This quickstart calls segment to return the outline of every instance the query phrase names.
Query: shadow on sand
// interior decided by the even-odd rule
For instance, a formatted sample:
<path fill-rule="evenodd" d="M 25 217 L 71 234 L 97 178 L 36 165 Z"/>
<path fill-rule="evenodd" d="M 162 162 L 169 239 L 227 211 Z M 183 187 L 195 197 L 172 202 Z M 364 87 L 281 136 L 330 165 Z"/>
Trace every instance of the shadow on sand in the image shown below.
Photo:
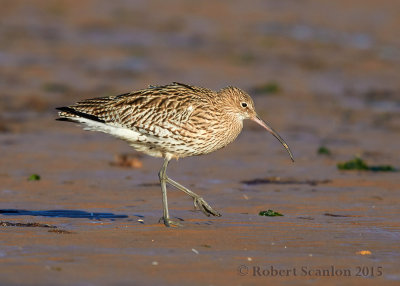
<path fill-rule="evenodd" d="M 93 220 L 109 219 L 112 220 L 116 219 L 127 218 L 127 215 L 118 215 L 111 213 L 93 212 L 89 212 L 78 210 L 55 210 L 33 211 L 28 210 L 8 209 L 0 209 L 0 215 L 17 216 L 35 216 L 54 217 L 77 218 L 87 218 Z"/>

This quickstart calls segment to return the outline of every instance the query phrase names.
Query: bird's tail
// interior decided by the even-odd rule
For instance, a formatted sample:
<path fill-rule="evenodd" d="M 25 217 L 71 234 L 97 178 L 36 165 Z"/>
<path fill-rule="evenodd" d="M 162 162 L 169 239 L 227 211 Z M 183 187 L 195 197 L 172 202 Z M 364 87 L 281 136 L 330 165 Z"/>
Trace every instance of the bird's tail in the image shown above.
<path fill-rule="evenodd" d="M 74 108 L 74 106 L 69 106 L 71 107 L 61 107 L 55 108 L 60 111 L 58 115 L 60 116 L 56 120 L 62 121 L 79 122 L 79 118 L 85 118 L 94 121 L 104 123 L 106 122 L 98 116 L 92 113 L 85 112 L 81 111 L 78 109 Z"/>

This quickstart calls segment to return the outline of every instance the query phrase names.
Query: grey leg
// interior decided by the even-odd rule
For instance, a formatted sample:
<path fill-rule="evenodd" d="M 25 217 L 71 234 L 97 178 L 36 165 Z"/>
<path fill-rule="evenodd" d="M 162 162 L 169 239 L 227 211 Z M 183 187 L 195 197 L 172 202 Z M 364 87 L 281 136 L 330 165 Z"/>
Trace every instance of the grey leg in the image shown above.
<path fill-rule="evenodd" d="M 214 210 L 204 199 L 195 193 L 191 191 L 182 185 L 166 176 L 166 181 L 178 189 L 184 192 L 193 198 L 195 208 L 201 210 L 204 214 L 208 216 L 212 215 L 217 216 L 222 216 L 219 212 Z"/>
<path fill-rule="evenodd" d="M 167 194 L 166 183 L 168 179 L 166 175 L 166 170 L 168 165 L 169 159 L 165 158 L 164 162 L 160 171 L 159 172 L 159 176 L 161 187 L 162 192 L 163 212 L 163 217 L 159 220 L 161 221 L 162 220 L 166 227 L 174 226 L 181 226 L 180 224 L 170 219 L 169 215 L 167 198 Z"/>

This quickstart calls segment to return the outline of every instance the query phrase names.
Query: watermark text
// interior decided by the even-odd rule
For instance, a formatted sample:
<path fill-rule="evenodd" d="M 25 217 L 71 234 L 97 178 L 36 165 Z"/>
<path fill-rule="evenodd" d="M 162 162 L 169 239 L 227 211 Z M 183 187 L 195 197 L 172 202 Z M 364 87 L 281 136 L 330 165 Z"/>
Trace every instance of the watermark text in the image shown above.
<path fill-rule="evenodd" d="M 241 276 L 264 277 L 293 277 L 297 276 L 306 277 L 361 277 L 368 278 L 379 277 L 383 275 L 383 266 L 364 266 L 344 267 L 340 267 L 333 265 L 321 267 L 315 266 L 308 266 L 282 267 L 271 265 L 239 265 L 236 272 Z"/>

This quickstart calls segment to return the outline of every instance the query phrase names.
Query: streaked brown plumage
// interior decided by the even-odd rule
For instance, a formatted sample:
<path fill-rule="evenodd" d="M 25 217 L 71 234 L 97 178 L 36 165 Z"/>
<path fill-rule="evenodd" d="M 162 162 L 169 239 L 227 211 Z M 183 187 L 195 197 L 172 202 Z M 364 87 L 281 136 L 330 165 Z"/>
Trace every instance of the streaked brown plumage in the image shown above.
<path fill-rule="evenodd" d="M 287 145 L 276 132 L 257 116 L 251 97 L 239 88 L 227 87 L 217 92 L 208 89 L 174 82 L 164 86 L 151 86 L 145 89 L 116 96 L 88 99 L 67 107 L 59 108 L 59 120 L 63 120 L 75 122 L 82 124 L 85 130 L 100 131 L 110 134 L 126 141 L 137 150 L 152 156 L 164 158 L 164 163 L 159 173 L 163 196 L 163 221 L 166 226 L 179 224 L 169 219 L 166 190 L 166 182 L 190 195 L 194 200 L 194 205 L 208 215 L 221 216 L 218 212 L 214 210 L 199 196 L 166 176 L 166 170 L 169 160 L 210 153 L 227 145 L 236 138 L 242 129 L 244 119 L 251 119 L 261 125 L 274 135 L 284 146 L 292 157 L 291 153 Z"/>

